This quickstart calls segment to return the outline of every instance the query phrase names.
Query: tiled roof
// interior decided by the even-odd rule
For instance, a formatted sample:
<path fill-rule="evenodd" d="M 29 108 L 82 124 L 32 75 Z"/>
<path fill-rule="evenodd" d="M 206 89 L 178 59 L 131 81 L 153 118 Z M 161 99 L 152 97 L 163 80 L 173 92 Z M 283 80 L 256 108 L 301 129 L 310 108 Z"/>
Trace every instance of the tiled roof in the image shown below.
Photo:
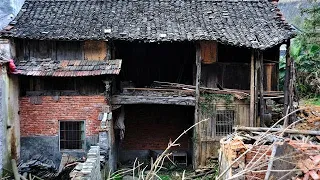
<path fill-rule="evenodd" d="M 20 12 L 14 20 L 1 33 L 3 37 L 12 37 L 36 39 L 77 40 L 124 40 L 129 41 L 138 40 L 147 42 L 164 41 L 186 41 L 213 40 L 232 45 L 263 49 L 274 46 L 294 36 L 290 26 L 285 22 L 276 6 L 267 0 L 26 0 Z"/>
<path fill-rule="evenodd" d="M 51 76 L 66 77 L 87 76 L 104 75 L 108 74 L 112 74 L 116 75 L 120 72 L 122 60 L 95 61 L 91 60 L 70 60 L 54 61 L 50 59 L 34 59 L 30 61 L 20 61 L 17 65 L 17 70 L 16 74 L 31 76 Z"/>

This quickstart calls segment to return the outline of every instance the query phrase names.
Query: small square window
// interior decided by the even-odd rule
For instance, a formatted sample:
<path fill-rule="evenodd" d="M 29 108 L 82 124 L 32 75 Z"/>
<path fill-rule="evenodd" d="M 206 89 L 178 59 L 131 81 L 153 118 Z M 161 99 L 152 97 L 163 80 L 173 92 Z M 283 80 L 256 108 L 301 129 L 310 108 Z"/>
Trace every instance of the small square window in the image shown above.
<path fill-rule="evenodd" d="M 216 136 L 225 136 L 232 133 L 233 131 L 234 122 L 235 118 L 235 114 L 233 110 L 217 110 L 216 115 Z"/>
<path fill-rule="evenodd" d="M 84 129 L 84 121 L 60 121 L 60 148 L 61 150 L 70 149 L 83 149 L 84 147 L 85 132 Z"/>

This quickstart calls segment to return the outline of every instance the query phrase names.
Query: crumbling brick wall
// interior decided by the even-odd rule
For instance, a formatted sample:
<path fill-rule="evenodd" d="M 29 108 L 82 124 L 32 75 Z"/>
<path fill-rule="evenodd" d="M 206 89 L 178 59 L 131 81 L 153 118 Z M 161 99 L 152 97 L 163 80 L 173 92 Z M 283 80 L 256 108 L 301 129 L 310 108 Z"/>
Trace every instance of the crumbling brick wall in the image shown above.
<path fill-rule="evenodd" d="M 58 135 L 59 131 L 59 120 L 85 120 L 86 130 L 86 136 L 94 135 L 98 134 L 98 129 L 100 125 L 100 121 L 98 119 L 99 113 L 101 113 L 102 106 L 106 104 L 105 97 L 102 95 L 97 95 L 93 96 L 63 96 L 57 97 L 49 96 L 27 97 L 21 97 L 20 100 L 21 133 L 21 136 L 38 136 L 36 135 L 49 136 Z"/>
<path fill-rule="evenodd" d="M 222 139 L 220 142 L 222 154 L 221 159 L 220 171 L 223 172 L 229 165 L 243 154 L 247 149 L 252 148 L 251 150 L 234 163 L 222 179 L 227 179 L 235 175 L 245 169 L 263 170 L 267 170 L 267 162 L 270 157 L 272 149 L 268 145 L 252 146 L 252 144 L 244 144 L 240 139 L 235 139 L 229 142 L 226 142 Z M 245 179 L 249 180 L 254 179 L 264 179 L 266 172 L 249 172 L 236 178 L 241 179 Z"/>
<path fill-rule="evenodd" d="M 246 154 L 245 157 L 245 165 L 249 167 L 251 166 L 254 167 L 260 166 L 262 167 L 258 169 L 261 170 L 267 170 L 267 166 L 268 158 L 271 156 L 272 150 L 269 145 L 261 145 L 259 146 L 254 146 L 251 151 Z M 265 172 L 255 173 L 251 172 L 249 173 L 248 173 L 246 178 L 249 179 L 264 179 L 264 178 L 266 174 Z M 252 145 L 248 145 L 248 147 L 250 146 Z"/>
<path fill-rule="evenodd" d="M 100 155 L 99 146 L 91 146 L 91 147 L 88 153 L 87 154 L 87 158 L 85 162 L 83 163 L 79 163 L 70 174 L 70 178 L 73 180 L 81 180 L 85 179 L 96 180 L 101 180 L 102 178 L 100 170 Z"/>

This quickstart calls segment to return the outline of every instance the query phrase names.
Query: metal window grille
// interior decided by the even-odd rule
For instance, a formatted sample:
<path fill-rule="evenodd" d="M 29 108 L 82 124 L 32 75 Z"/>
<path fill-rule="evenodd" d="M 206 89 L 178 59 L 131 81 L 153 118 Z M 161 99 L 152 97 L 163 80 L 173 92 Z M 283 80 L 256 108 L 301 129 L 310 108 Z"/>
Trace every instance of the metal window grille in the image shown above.
<path fill-rule="evenodd" d="M 60 121 L 60 149 L 83 149 L 84 145 L 84 122 L 82 121 Z"/>
<path fill-rule="evenodd" d="M 235 116 L 234 110 L 217 110 L 216 113 L 216 136 L 225 136 L 232 133 L 233 132 L 233 128 L 234 124 Z"/>

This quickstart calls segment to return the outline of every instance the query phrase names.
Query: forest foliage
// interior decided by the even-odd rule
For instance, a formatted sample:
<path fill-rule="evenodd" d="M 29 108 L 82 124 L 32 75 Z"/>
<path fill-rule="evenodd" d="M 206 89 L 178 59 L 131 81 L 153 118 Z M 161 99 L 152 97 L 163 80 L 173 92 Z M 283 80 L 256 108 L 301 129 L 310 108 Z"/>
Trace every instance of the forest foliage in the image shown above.
<path fill-rule="evenodd" d="M 304 17 L 303 23 L 301 29 L 297 32 L 297 36 L 292 40 L 290 48 L 290 54 L 293 59 L 295 63 L 296 75 L 296 85 L 299 97 L 304 98 L 311 98 L 320 97 L 320 5 L 319 0 L 309 0 L 310 6 L 307 8 L 301 10 L 301 17 Z M 283 81 L 285 72 L 285 58 L 280 59 L 280 77 L 283 85 Z"/>

